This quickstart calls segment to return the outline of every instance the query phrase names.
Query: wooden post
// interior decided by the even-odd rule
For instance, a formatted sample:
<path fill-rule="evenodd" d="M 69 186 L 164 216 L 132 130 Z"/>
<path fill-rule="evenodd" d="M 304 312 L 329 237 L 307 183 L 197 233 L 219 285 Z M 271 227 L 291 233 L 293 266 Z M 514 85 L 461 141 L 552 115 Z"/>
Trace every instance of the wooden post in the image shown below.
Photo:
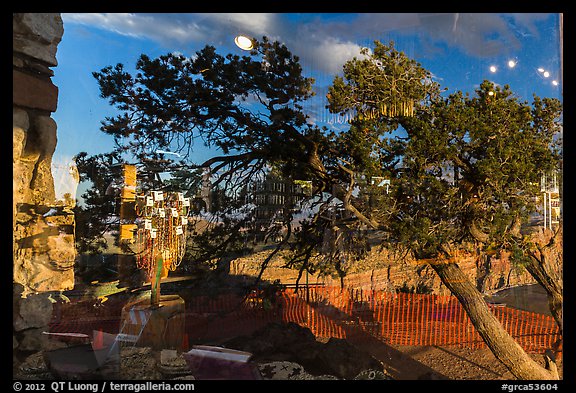
<path fill-rule="evenodd" d="M 156 264 L 155 269 L 156 273 L 151 279 L 151 306 L 158 306 L 160 301 L 160 294 L 161 282 L 163 267 L 163 259 L 161 256 L 157 256 L 155 264 Z"/>
<path fill-rule="evenodd" d="M 137 225 L 135 224 L 136 216 L 135 203 L 136 199 L 135 197 L 137 170 L 135 166 L 130 164 L 124 164 L 122 170 L 123 186 L 120 195 L 120 209 L 119 214 L 120 218 L 119 233 L 119 243 L 121 252 L 117 254 L 117 265 L 120 282 L 127 286 L 134 285 L 141 285 L 144 281 L 144 277 L 141 276 L 134 265 L 135 257 L 134 253 L 131 249 L 134 239 L 134 235 L 137 229 Z"/>

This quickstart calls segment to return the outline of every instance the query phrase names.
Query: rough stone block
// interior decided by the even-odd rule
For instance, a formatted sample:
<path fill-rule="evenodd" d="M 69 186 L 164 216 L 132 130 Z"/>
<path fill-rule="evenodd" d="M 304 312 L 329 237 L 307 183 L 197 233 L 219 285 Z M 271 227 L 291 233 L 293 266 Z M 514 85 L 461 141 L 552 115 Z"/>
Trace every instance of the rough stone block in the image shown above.
<path fill-rule="evenodd" d="M 58 94 L 58 88 L 48 79 L 42 79 L 18 70 L 13 70 L 13 104 L 18 106 L 55 112 L 57 108 Z"/>
<path fill-rule="evenodd" d="M 19 304 L 19 310 L 13 317 L 13 324 L 16 331 L 32 328 L 40 328 L 48 325 L 51 319 L 52 313 L 52 304 L 46 294 L 40 294 L 38 295 L 31 295 L 21 300 Z"/>
<path fill-rule="evenodd" d="M 176 295 L 161 295 L 159 306 L 152 306 L 149 299 L 145 299 L 135 304 L 128 304 L 123 308 L 121 319 L 123 326 L 121 333 L 138 336 L 137 343 L 138 346 L 148 346 L 155 349 L 177 349 L 181 348 L 185 331 L 185 303 L 183 299 Z"/>
<path fill-rule="evenodd" d="M 13 108 L 13 126 L 14 128 L 18 127 L 23 129 L 24 131 L 28 130 L 30 124 L 29 122 L 29 118 L 28 113 L 24 110 L 17 108 Z"/>
<path fill-rule="evenodd" d="M 13 15 L 13 51 L 23 53 L 34 58 L 42 61 L 54 66 L 58 65 L 56 57 L 57 46 L 61 40 L 64 32 L 63 22 L 60 13 L 18 13 Z"/>

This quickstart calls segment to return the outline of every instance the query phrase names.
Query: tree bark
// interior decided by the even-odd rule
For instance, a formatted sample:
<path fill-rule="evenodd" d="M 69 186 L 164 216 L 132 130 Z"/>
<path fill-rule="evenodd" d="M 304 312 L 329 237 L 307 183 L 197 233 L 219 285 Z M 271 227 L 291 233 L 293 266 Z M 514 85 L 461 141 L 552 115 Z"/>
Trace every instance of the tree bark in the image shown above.
<path fill-rule="evenodd" d="M 563 318 L 563 280 L 562 273 L 563 269 L 562 234 L 562 226 L 554 233 L 547 231 L 531 234 L 535 245 L 534 249 L 528 252 L 529 258 L 525 266 L 527 270 L 534 278 L 545 290 L 547 294 L 550 310 L 562 334 Z"/>
<path fill-rule="evenodd" d="M 489 308 L 482 295 L 464 273 L 456 263 L 444 262 L 437 262 L 430 264 L 446 286 L 457 298 L 465 310 L 476 330 L 498 360 L 500 360 L 517 379 L 524 380 L 543 380 L 560 379 L 554 363 L 548 362 L 550 369 L 546 369 L 531 358 L 505 329 Z"/>

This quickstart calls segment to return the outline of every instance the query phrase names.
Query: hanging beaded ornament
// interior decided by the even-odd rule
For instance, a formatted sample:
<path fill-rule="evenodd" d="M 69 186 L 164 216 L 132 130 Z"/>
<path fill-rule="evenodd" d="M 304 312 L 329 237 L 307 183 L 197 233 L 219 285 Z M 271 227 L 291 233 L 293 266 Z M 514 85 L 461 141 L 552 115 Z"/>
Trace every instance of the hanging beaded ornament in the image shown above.
<path fill-rule="evenodd" d="M 186 244 L 188 217 L 190 209 L 190 198 L 185 198 L 181 192 L 150 191 L 142 195 L 137 195 L 136 200 L 137 229 L 136 236 L 137 249 L 136 258 L 137 268 L 147 271 L 147 276 L 151 279 L 154 274 L 157 258 L 161 257 L 163 262 L 163 268 L 169 271 L 174 271 L 180 264 L 184 255 Z"/>

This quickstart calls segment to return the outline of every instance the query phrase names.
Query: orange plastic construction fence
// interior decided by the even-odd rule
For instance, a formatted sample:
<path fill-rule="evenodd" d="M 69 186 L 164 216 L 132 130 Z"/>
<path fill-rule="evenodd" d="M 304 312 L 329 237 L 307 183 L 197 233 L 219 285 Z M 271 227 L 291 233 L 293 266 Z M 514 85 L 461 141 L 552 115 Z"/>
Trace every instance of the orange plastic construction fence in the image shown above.
<path fill-rule="evenodd" d="M 318 337 L 345 338 L 349 327 L 359 327 L 373 336 L 389 344 L 402 345 L 428 345 L 447 346 L 454 345 L 470 348 L 482 348 L 486 346 L 471 322 L 461 304 L 452 296 L 344 289 L 337 287 L 312 287 L 314 288 L 287 289 L 279 294 L 274 305 L 267 308 L 264 301 L 251 297 L 244 303 L 240 297 L 231 295 L 214 299 L 197 297 L 188 307 L 191 314 L 188 324 L 191 337 L 202 339 L 230 336 L 238 332 L 249 332 L 270 322 L 293 322 L 309 328 Z M 508 332 L 527 352 L 538 353 L 553 347 L 560 337 L 558 327 L 551 316 L 516 309 L 500 305 L 490 305 L 491 310 Z"/>
<path fill-rule="evenodd" d="M 471 348 L 483 348 L 485 344 L 475 329 L 462 306 L 454 296 L 449 296 L 362 290 L 349 290 L 332 287 L 321 287 L 308 290 L 309 303 L 304 302 L 305 296 L 302 292 L 287 291 L 282 295 L 288 311 L 286 320 L 291 320 L 310 328 L 317 337 L 345 337 L 343 326 L 354 324 L 361 327 L 370 334 L 390 344 L 403 345 L 433 345 L 444 346 L 455 345 Z M 560 337 L 558 327 L 551 316 L 516 309 L 499 305 L 489 305 L 493 313 L 509 333 L 527 352 L 540 353 L 552 347 Z"/>
<path fill-rule="evenodd" d="M 305 287 L 298 290 L 286 289 L 272 298 L 261 298 L 253 295 L 246 298 L 237 294 L 221 294 L 217 296 L 198 296 L 186 300 L 186 331 L 190 342 L 217 342 L 240 335 L 249 334 L 271 322 L 292 322 L 308 328 L 319 338 L 345 338 L 350 329 L 360 329 L 386 343 L 396 345 L 419 345 L 456 346 L 470 348 L 485 348 L 485 344 L 470 321 L 464 309 L 454 296 L 405 293 L 392 293 L 384 291 L 351 289 L 336 287 Z M 529 353 L 542 353 L 547 349 L 552 349 L 561 338 L 558 327 L 551 316 L 525 311 L 501 305 L 489 305 L 493 313 L 507 331 Z M 118 319 L 113 316 L 102 318 L 73 318 L 68 317 L 52 322 L 51 332 L 78 332 L 90 334 L 96 329 L 113 333 L 118 331 Z"/>

